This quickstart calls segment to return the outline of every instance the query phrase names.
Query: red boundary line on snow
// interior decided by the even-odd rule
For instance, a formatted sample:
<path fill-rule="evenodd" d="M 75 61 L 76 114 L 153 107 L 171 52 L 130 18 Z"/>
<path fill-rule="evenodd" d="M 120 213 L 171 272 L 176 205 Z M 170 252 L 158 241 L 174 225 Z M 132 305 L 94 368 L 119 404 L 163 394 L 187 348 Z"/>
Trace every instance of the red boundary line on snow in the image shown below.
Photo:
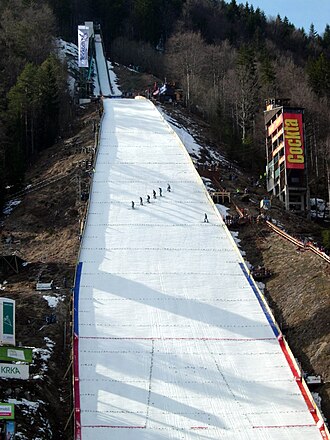
<path fill-rule="evenodd" d="M 305 384 L 295 366 L 292 358 L 287 348 L 282 336 L 279 336 L 278 340 L 283 353 L 288 363 L 294 377 L 302 395 L 309 410 L 313 418 L 315 423 L 318 428 L 323 439 L 328 439 L 323 419 L 320 418 L 311 400 L 310 396 L 309 396 L 305 387 Z M 308 424 L 304 426 L 309 426 Z M 287 426 L 290 427 L 290 425 Z"/>
<path fill-rule="evenodd" d="M 81 414 L 80 397 L 79 374 L 79 339 L 78 335 L 74 334 L 73 346 L 74 358 L 73 366 L 74 374 L 74 399 L 75 403 L 74 408 L 75 433 L 75 440 L 81 440 Z"/>
<path fill-rule="evenodd" d="M 74 440 L 81 440 L 82 436 L 81 429 L 81 405 L 80 400 L 79 369 L 79 302 L 79 293 L 81 276 L 82 268 L 82 264 L 81 262 L 77 264 L 76 272 L 73 303 L 74 303 L 73 318 L 73 381 L 74 403 Z"/>
<path fill-rule="evenodd" d="M 241 268 L 252 288 L 262 308 L 269 323 L 273 330 L 274 334 L 277 338 L 281 349 L 290 368 L 295 380 L 298 385 L 301 394 L 314 420 L 315 424 L 324 440 L 329 440 L 327 433 L 328 432 L 323 419 L 321 415 L 313 405 L 313 399 L 309 391 L 305 382 L 301 377 L 296 367 L 292 353 L 285 341 L 282 334 L 279 331 L 273 316 L 270 312 L 264 297 L 257 287 L 252 277 L 248 274 L 244 265 L 240 263 Z"/>

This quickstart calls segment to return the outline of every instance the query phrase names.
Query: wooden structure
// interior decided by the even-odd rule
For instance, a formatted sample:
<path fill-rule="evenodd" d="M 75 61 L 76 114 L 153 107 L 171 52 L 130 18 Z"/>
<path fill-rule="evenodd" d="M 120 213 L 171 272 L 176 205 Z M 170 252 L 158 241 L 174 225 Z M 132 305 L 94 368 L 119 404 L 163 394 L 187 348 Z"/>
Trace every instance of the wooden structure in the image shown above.
<path fill-rule="evenodd" d="M 213 191 L 215 192 L 211 192 L 210 194 L 214 203 L 220 203 L 220 200 L 222 204 L 224 204 L 226 200 L 229 204 L 231 200 L 230 192 L 226 191 Z"/>

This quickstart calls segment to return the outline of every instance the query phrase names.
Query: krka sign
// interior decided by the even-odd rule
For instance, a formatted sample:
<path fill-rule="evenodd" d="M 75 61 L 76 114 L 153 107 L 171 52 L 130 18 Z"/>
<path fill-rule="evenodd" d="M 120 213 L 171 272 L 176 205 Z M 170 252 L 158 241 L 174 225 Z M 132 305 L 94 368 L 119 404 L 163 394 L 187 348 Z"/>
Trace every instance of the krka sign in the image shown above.
<path fill-rule="evenodd" d="M 20 364 L 14 364 L 0 363 L 0 378 L 24 379 L 25 380 L 29 378 L 29 367 L 28 365 Z"/>
<path fill-rule="evenodd" d="M 0 298 L 0 345 L 15 345 L 15 301 L 7 298 Z"/>

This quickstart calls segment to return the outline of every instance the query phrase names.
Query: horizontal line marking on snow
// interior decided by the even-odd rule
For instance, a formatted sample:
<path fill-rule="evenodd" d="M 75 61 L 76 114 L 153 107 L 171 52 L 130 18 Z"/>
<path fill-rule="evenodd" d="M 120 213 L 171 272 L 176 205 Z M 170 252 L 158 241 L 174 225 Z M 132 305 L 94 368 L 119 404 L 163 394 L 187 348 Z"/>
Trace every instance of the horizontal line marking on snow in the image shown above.
<path fill-rule="evenodd" d="M 163 196 L 161 196 L 165 198 L 167 194 L 170 198 L 174 193 L 175 196 L 175 190 L 172 189 L 170 192 L 166 190 L 166 187 L 167 183 L 162 180 L 156 180 L 148 180 L 148 186 L 149 188 L 153 186 L 153 184 L 155 185 L 163 185 L 162 190 L 163 188 Z M 121 183 L 135 183 L 133 184 L 141 183 L 145 189 L 146 181 L 142 180 L 137 177 L 133 179 L 132 178 L 128 178 L 120 180 L 120 179 L 116 180 L 108 179 L 107 182 L 110 183 L 120 184 Z M 177 180 L 171 180 L 171 184 L 173 185 L 185 183 L 189 184 L 193 184 L 197 181 L 194 179 L 179 179 Z M 158 186 L 157 187 L 156 189 L 160 187 Z M 194 193 L 195 195 L 195 190 Z"/>
<path fill-rule="evenodd" d="M 162 272 L 162 275 L 172 275 L 170 276 L 177 275 L 181 276 L 184 275 L 198 275 L 213 276 L 213 278 L 218 277 L 223 277 L 224 275 L 228 275 L 228 273 L 220 272 L 215 273 L 209 272 L 186 272 L 183 271 L 179 272 Z M 149 275 L 159 275 L 159 272 L 134 272 L 132 271 L 128 272 L 124 272 L 116 271 L 116 276 L 123 275 L 142 275 L 140 274 Z M 82 275 L 87 276 L 112 275 L 112 273 L 108 272 L 109 273 L 102 272 L 104 273 L 96 272 L 90 272 L 84 271 Z M 230 274 L 231 277 L 239 276 L 241 279 L 241 273 L 233 273 L 235 274 Z M 96 261 L 90 260 L 84 260 L 84 264 L 87 263 L 96 263 Z"/>
<path fill-rule="evenodd" d="M 254 302 L 254 298 L 237 298 L 233 299 L 223 298 L 204 298 L 194 297 L 178 298 L 174 298 L 168 297 L 170 298 L 152 298 L 152 301 L 159 301 L 163 302 L 172 301 L 194 301 L 211 303 L 220 302 L 232 303 L 239 302 Z M 81 298 L 79 302 L 86 301 L 94 301 L 115 302 L 134 301 L 138 300 L 141 301 L 145 301 L 150 300 L 150 297 L 137 297 L 115 298 L 111 298 L 94 296 L 90 297 Z M 95 288 L 95 285 L 82 285 L 81 288 Z"/>
<path fill-rule="evenodd" d="M 137 134 L 141 135 L 141 129 L 129 130 L 124 129 L 122 128 L 118 128 L 115 130 L 106 130 L 106 128 L 104 128 L 104 133 L 109 134 L 125 133 L 126 134 L 134 134 L 139 133 Z M 162 135 L 163 136 L 165 134 L 173 134 L 173 130 L 169 129 L 164 130 L 160 132 L 149 130 L 148 133 L 149 135 L 149 133 Z M 101 140 L 106 139 L 112 139 L 112 137 L 101 136 Z"/>
<path fill-rule="evenodd" d="M 104 354 L 102 353 L 111 354 L 135 354 L 148 355 L 148 352 L 139 350 L 95 350 L 86 350 L 81 349 L 80 351 L 81 353 L 96 354 Z M 244 352 L 240 351 L 236 353 L 235 352 L 235 356 L 281 356 L 281 353 L 277 352 Z M 208 354 L 210 351 L 188 351 L 180 350 L 180 355 L 185 354 L 196 356 L 200 356 L 202 354 Z M 161 351 L 158 350 L 158 356 L 163 355 L 173 355 L 177 356 L 177 352 L 165 350 Z M 226 356 L 229 354 L 226 352 L 216 352 L 211 350 L 211 354 L 215 354 L 218 356 Z M 293 381 L 293 379 L 282 379 L 281 381 Z M 281 380 L 274 380 L 279 381 Z M 269 379 L 266 380 L 269 381 Z"/>
<path fill-rule="evenodd" d="M 274 338 L 268 338 L 270 337 L 264 338 L 210 338 L 176 337 L 121 337 L 113 337 L 91 336 L 80 336 L 80 339 L 90 339 L 95 340 L 99 339 L 106 340 L 187 340 L 194 341 L 192 340 L 201 341 L 248 341 L 246 342 L 253 341 L 263 341 L 274 340 Z"/>
<path fill-rule="evenodd" d="M 82 323 L 79 325 L 84 326 L 106 327 L 109 328 L 152 328 L 156 327 L 157 329 L 162 328 L 185 328 L 190 329 L 192 325 L 188 324 L 183 325 L 181 324 L 156 324 L 158 325 L 147 323 L 149 324 L 119 324 L 97 323 Z M 232 328 L 263 328 L 268 327 L 268 324 L 241 325 L 222 325 L 218 324 L 215 328 L 227 328 L 231 329 Z M 88 314 L 88 311 L 83 312 Z"/>
<path fill-rule="evenodd" d="M 128 380 L 124 377 L 122 380 L 116 379 L 100 379 L 80 378 L 80 382 L 91 383 L 101 383 L 134 384 L 148 384 L 148 380 Z M 187 384 L 196 384 L 200 385 L 213 384 L 219 385 L 219 381 L 207 380 L 200 380 L 202 381 L 194 380 L 187 380 L 173 381 L 167 380 L 166 384 L 180 385 Z M 284 379 L 282 380 L 246 380 L 246 383 L 254 384 L 271 383 L 291 383 L 295 380 Z M 95 364 L 92 364 L 91 367 L 95 367 Z M 81 366 L 85 366 L 83 363 Z M 130 351 L 126 354 L 131 353 Z M 159 353 L 156 354 L 159 356 Z"/>
<path fill-rule="evenodd" d="M 311 427 L 315 427 L 315 425 L 313 424 L 295 424 L 291 425 L 277 425 L 259 426 L 254 426 L 251 428 L 256 429 L 279 429 L 296 428 Z"/>
<path fill-rule="evenodd" d="M 279 414 L 293 414 L 291 413 L 300 414 L 306 414 L 306 410 L 304 409 L 298 409 L 294 410 L 283 410 L 276 412 Z M 245 412 L 246 415 L 261 415 L 274 414 L 274 412 L 269 410 L 264 410 L 260 411 L 257 411 Z"/>
<path fill-rule="evenodd" d="M 138 196 L 135 198 L 130 198 L 118 200 L 113 200 L 110 202 L 105 200 L 99 201 L 94 199 L 92 203 L 95 205 L 99 205 L 99 204 L 108 206 L 112 204 L 113 205 L 117 204 L 118 205 L 127 205 L 131 204 L 132 199 L 135 200 L 135 211 L 141 209 L 145 209 L 149 207 L 159 203 L 159 198 L 152 198 L 149 203 L 145 201 L 144 205 L 140 206 Z M 182 201 L 178 200 L 173 200 L 169 203 L 171 206 L 176 205 L 190 205 L 194 203 L 198 206 L 200 205 L 199 203 Z M 218 226 L 221 224 L 217 217 L 216 221 Z M 203 224 L 206 222 L 203 221 L 199 222 L 194 222 L 198 224 Z M 210 222 L 205 224 L 210 226 L 213 224 Z M 128 210 L 132 211 L 131 205 Z M 162 205 L 166 203 L 161 200 Z M 107 183 L 105 182 L 98 182 L 101 183 Z M 191 224 L 193 223 L 188 223 Z"/>
<path fill-rule="evenodd" d="M 209 427 L 201 426 L 194 426 L 189 429 L 196 430 L 205 430 L 209 429 Z"/>
<path fill-rule="evenodd" d="M 120 144 L 120 148 L 122 149 L 127 148 L 132 148 L 136 149 L 137 148 L 141 148 L 145 149 L 146 148 L 150 148 L 155 149 L 155 145 L 138 145 L 130 144 L 124 145 Z M 176 151 L 177 149 L 177 145 L 167 144 L 169 145 L 161 145 L 160 148 L 173 148 L 173 146 Z M 118 144 L 107 144 L 107 149 L 114 148 L 118 148 Z M 111 156 L 114 154 L 112 153 L 103 152 L 98 155 L 100 156 Z M 167 155 L 181 155 L 185 153 L 168 153 L 167 151 Z"/>
<path fill-rule="evenodd" d="M 82 425 L 82 428 L 99 428 L 118 429 L 146 429 L 146 426 L 129 426 L 111 425 Z"/>
<path fill-rule="evenodd" d="M 138 165 L 142 163 L 142 164 L 147 165 L 179 165 L 181 164 L 186 166 L 187 164 L 187 160 L 185 160 L 181 162 L 175 161 L 167 162 L 159 161 L 155 162 L 147 161 L 141 160 L 143 161 L 116 161 L 115 164 L 116 166 L 125 165 Z M 184 158 L 186 157 L 182 155 Z"/>
<path fill-rule="evenodd" d="M 104 226 L 108 227 L 112 229 L 119 226 L 124 227 L 129 227 L 136 226 L 140 227 L 144 226 L 150 228 L 148 227 L 167 228 L 186 227 L 188 226 L 192 228 L 192 227 L 196 227 L 200 228 L 202 224 L 203 225 L 210 228 L 218 228 L 225 225 L 221 224 L 217 224 L 205 223 L 201 221 L 202 222 L 196 223 L 179 223 L 175 224 L 155 223 L 118 223 L 112 222 L 111 224 L 107 223 L 102 223 L 92 224 L 88 223 L 89 227 L 95 227 Z M 109 202 L 105 202 L 103 203 L 107 203 Z"/>
<path fill-rule="evenodd" d="M 232 249 L 210 248 L 187 248 L 183 247 L 181 248 L 159 247 L 104 247 L 96 249 L 104 249 L 111 251 L 118 251 L 125 250 L 132 251 L 130 250 L 139 251 L 147 251 L 151 250 L 160 251 L 187 251 L 210 252 L 232 252 Z M 94 247 L 89 248 L 85 247 L 82 248 L 85 249 L 95 249 Z M 83 237 L 86 238 L 98 238 L 96 237 L 89 236 L 87 237 Z"/>

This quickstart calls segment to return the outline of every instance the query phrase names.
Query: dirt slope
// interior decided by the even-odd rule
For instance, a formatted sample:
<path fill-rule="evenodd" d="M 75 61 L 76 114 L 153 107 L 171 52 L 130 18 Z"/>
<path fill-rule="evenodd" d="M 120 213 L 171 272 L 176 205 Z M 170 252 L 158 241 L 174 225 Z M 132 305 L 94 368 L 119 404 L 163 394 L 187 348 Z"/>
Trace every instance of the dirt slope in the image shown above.
<path fill-rule="evenodd" d="M 27 187 L 26 193 L 16 198 L 22 201 L 9 216 L 1 219 L 4 223 L 1 229 L 0 255 L 9 255 L 15 253 L 28 264 L 21 267 L 17 275 L 9 271 L 0 277 L 0 283 L 7 282 L 0 294 L 16 300 L 16 341 L 22 345 L 34 347 L 34 362 L 30 369 L 31 377 L 29 381 L 3 381 L 0 390 L 0 402 L 15 398 L 17 429 L 22 439 L 56 440 L 72 438 L 71 425 L 65 426 L 70 417 L 72 404 L 72 393 L 70 364 L 71 360 L 71 305 L 75 268 L 79 247 L 80 221 L 85 211 L 86 203 L 81 200 L 80 193 L 88 188 L 96 125 L 100 119 L 97 104 L 78 110 L 77 119 L 68 138 L 61 140 L 51 148 L 43 152 L 33 167 L 27 172 L 25 187 Z M 54 290 L 43 292 L 36 291 L 36 283 L 38 279 L 45 282 L 54 281 Z M 56 314 L 56 323 L 47 324 L 46 318 Z"/>

